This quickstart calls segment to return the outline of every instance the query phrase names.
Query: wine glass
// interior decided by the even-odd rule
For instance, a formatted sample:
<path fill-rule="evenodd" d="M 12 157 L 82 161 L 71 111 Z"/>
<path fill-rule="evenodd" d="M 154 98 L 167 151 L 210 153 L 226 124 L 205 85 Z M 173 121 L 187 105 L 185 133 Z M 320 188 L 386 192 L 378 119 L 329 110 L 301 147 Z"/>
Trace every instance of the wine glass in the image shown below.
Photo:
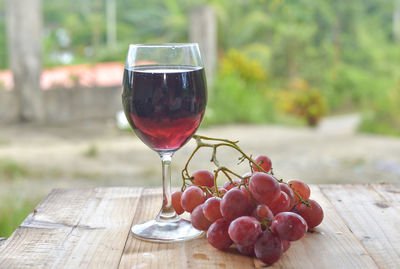
<path fill-rule="evenodd" d="M 160 155 L 162 164 L 163 201 L 161 210 L 155 219 L 134 225 L 131 230 L 136 237 L 147 241 L 170 242 L 189 240 L 201 236 L 202 232 L 192 227 L 190 222 L 179 217 L 171 205 L 171 172 L 170 167 L 173 154 L 190 139 L 199 126 L 204 115 L 207 100 L 205 72 L 198 45 L 194 43 L 182 43 L 180 44 L 136 44 L 130 45 L 125 66 L 123 84 L 122 102 L 125 114 L 136 135 L 149 147 Z"/>

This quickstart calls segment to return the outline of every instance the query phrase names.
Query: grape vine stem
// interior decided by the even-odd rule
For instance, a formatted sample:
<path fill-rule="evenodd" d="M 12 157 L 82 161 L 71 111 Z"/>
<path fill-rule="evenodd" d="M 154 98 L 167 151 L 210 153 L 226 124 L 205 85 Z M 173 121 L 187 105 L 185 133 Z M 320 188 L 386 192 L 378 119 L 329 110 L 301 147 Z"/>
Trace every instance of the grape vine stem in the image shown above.
<path fill-rule="evenodd" d="M 217 179 L 219 172 L 222 172 L 228 179 L 233 184 L 233 180 L 230 174 L 241 179 L 242 181 L 246 179 L 245 178 L 228 168 L 220 165 L 220 164 L 217 158 L 217 149 L 220 147 L 229 147 L 234 149 L 241 154 L 240 160 L 242 161 L 247 159 L 249 162 L 251 170 L 253 169 L 251 163 L 261 171 L 266 172 L 262 167 L 258 164 L 237 145 L 239 141 L 234 141 L 226 139 L 215 138 L 198 135 L 194 135 L 193 138 L 196 142 L 196 147 L 191 154 L 188 159 L 181 173 L 183 181 L 181 191 L 184 191 L 187 185 L 187 182 L 191 182 L 193 179 L 190 175 L 188 169 L 190 163 L 193 158 L 197 152 L 201 148 L 211 148 L 213 149 L 210 161 L 217 167 L 214 171 L 214 185 L 217 186 Z M 220 198 L 221 196 L 217 187 L 216 186 L 215 191 Z"/>
<path fill-rule="evenodd" d="M 259 164 L 254 161 L 252 157 L 244 152 L 238 145 L 239 141 L 234 141 L 227 139 L 215 138 L 199 135 L 193 135 L 192 139 L 193 138 L 196 142 L 196 146 L 186 162 L 184 167 L 181 172 L 182 179 L 183 183 L 182 184 L 181 191 L 183 192 L 187 186 L 192 182 L 193 178 L 190 174 L 188 168 L 190 163 L 197 152 L 202 148 L 212 148 L 212 155 L 210 161 L 217 167 L 214 171 L 214 181 L 215 191 L 218 197 L 222 196 L 217 186 L 217 179 L 220 172 L 224 174 L 232 184 L 234 183 L 232 177 L 233 176 L 237 177 L 242 181 L 241 185 L 245 186 L 248 191 L 253 200 L 254 199 L 253 195 L 248 189 L 245 183 L 246 177 L 244 177 L 224 166 L 221 166 L 217 158 L 217 149 L 221 147 L 228 147 L 233 149 L 240 153 L 239 164 L 246 160 L 248 161 L 252 173 L 253 171 L 253 167 L 256 167 L 258 171 L 262 172 L 267 173 Z M 299 202 L 303 203 L 310 207 L 310 205 L 307 200 L 303 199 L 299 194 L 293 191 L 297 197 Z M 201 188 L 208 193 L 211 194 L 214 192 L 208 187 L 201 186 Z M 276 179 L 279 183 L 285 183 L 281 178 L 280 180 Z M 272 170 L 269 174 L 273 175 Z"/>

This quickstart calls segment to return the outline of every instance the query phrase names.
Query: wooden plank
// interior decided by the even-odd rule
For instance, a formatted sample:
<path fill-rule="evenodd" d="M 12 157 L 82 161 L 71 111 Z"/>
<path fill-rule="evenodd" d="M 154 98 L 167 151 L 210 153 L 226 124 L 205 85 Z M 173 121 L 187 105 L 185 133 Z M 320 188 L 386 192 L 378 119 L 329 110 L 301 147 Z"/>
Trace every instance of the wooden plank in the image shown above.
<path fill-rule="evenodd" d="M 101 188 L 96 191 L 94 196 L 89 199 L 85 213 L 82 217 L 78 225 L 91 228 L 75 229 L 70 233 L 69 240 L 66 242 L 67 252 L 62 254 L 55 263 L 55 268 L 65 267 L 72 268 L 116 268 L 118 265 L 132 224 L 132 220 L 141 194 L 141 190 L 132 188 Z"/>
<path fill-rule="evenodd" d="M 77 210 L 85 205 L 86 201 L 93 191 L 89 189 L 85 190 L 53 190 L 44 201 L 40 203 L 21 225 L 0 248 L 0 268 L 25 268 L 34 267 L 41 260 L 51 263 L 55 259 L 51 254 L 51 252 L 58 243 L 56 243 L 62 241 L 75 224 L 77 226 L 80 210 Z M 67 201 L 70 206 L 63 204 Z"/>
<path fill-rule="evenodd" d="M 397 188 L 384 194 L 377 192 L 374 186 L 370 185 L 330 185 L 321 187 L 324 194 L 328 197 L 350 229 L 362 244 L 380 268 L 400 268 L 400 217 L 398 204 L 393 203 L 394 199 L 399 199 L 400 192 Z"/>
<path fill-rule="evenodd" d="M 313 268 L 377 268 L 377 266 L 341 219 L 333 206 L 321 193 L 318 187 L 313 187 L 313 197 L 320 202 L 324 208 L 326 217 L 322 225 L 316 229 L 314 233 L 308 233 L 305 238 L 292 244 L 291 249 L 282 257 L 280 261 L 270 268 Z M 225 252 L 216 250 L 209 245 L 205 238 L 182 243 L 170 244 L 164 244 L 150 243 L 138 240 L 130 235 L 121 260 L 120 268 L 165 268 L 166 263 L 171 268 L 252 268 L 265 266 L 261 262 L 241 255 L 233 248 Z M 143 197 L 135 218 L 135 222 L 139 222 L 153 218 L 157 213 L 161 198 L 161 192 L 149 191 Z"/>
<path fill-rule="evenodd" d="M 240 255 L 233 247 L 225 252 L 219 251 L 210 246 L 205 238 L 175 244 L 150 243 L 135 239 L 130 232 L 132 221 L 136 223 L 154 218 L 160 208 L 162 193 L 159 189 L 111 188 L 98 188 L 82 190 L 55 190 L 47 197 L 0 248 L 0 268 L 226 268 L 258 268 L 264 266 L 260 261 Z M 399 268 L 399 232 L 396 228 L 400 224 L 399 218 L 400 191 L 390 186 L 375 185 L 361 186 L 329 186 L 312 186 L 312 197 L 319 202 L 324 209 L 325 215 L 324 222 L 312 233 L 308 233 L 304 239 L 293 243 L 289 250 L 273 268 Z"/>
<path fill-rule="evenodd" d="M 324 211 L 324 220 L 319 226 L 315 228 L 313 233 L 308 232 L 305 237 L 298 241 L 292 243 L 291 247 L 272 268 L 351 268 L 377 268 L 377 266 L 365 250 L 361 244 L 354 236 L 350 230 L 345 224 L 332 204 L 321 192 L 320 188 L 316 186 L 311 186 L 311 198 L 315 200 L 320 204 Z M 261 267 L 262 263 L 255 261 L 257 267 Z"/>
<path fill-rule="evenodd" d="M 187 242 L 164 244 L 166 243 L 154 243 L 142 241 L 135 238 L 130 233 L 121 261 L 119 268 L 212 268 L 253 268 L 254 264 L 252 259 L 247 257 L 242 256 L 233 250 L 226 252 L 216 250 L 208 243 L 205 237 Z M 160 190 L 145 190 L 143 197 L 140 202 L 135 217 L 135 223 L 152 219 L 156 216 L 161 205 L 161 201 L 162 194 Z"/>
<path fill-rule="evenodd" d="M 398 210 L 400 210 L 400 186 L 395 185 L 391 184 L 372 184 L 372 187 L 382 196 L 384 200 L 389 201 L 392 207 Z M 381 204 L 380 206 L 384 208 L 385 207 L 389 205 L 385 204 Z"/>
<path fill-rule="evenodd" d="M 132 222 L 142 190 L 137 188 L 98 188 L 85 190 L 55 190 L 36 209 L 13 234 L 0 249 L 0 268 L 116 268 L 120 260 Z"/>

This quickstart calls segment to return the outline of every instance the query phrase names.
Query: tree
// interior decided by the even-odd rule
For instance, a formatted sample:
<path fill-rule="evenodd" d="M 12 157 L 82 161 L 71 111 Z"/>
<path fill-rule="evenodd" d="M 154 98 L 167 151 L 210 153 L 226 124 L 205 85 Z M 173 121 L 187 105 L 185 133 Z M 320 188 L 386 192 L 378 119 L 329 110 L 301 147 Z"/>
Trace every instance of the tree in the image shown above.
<path fill-rule="evenodd" d="M 41 64 L 41 20 L 42 16 L 41 9 L 41 0 L 7 0 L 7 37 L 8 43 L 9 65 L 13 73 L 14 87 L 19 106 L 19 116 L 21 121 L 39 121 L 43 119 L 43 113 L 42 92 L 40 86 Z"/>

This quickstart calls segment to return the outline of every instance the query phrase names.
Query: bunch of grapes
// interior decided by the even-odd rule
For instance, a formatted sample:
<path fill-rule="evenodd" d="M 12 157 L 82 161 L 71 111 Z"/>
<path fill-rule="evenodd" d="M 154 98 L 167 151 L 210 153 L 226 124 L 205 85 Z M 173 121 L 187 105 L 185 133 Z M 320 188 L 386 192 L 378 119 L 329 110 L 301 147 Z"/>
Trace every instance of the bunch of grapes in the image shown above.
<path fill-rule="evenodd" d="M 197 170 L 189 177 L 184 177 L 183 185 L 181 191 L 177 191 L 172 194 L 172 204 L 178 215 L 188 211 L 191 215 L 192 224 L 196 229 L 207 231 L 207 240 L 214 247 L 220 250 L 226 250 L 234 244 L 237 250 L 244 255 L 256 257 L 266 264 L 274 264 L 290 246 L 292 241 L 296 241 L 302 238 L 308 229 L 312 229 L 321 223 L 323 218 L 323 211 L 319 204 L 310 198 L 310 189 L 307 184 L 299 180 L 291 180 L 286 183 L 274 177 L 271 160 L 267 156 L 261 155 L 253 159 L 245 154 L 238 148 L 243 155 L 242 159 L 248 159 L 250 164 L 250 172 L 240 176 L 229 169 L 218 166 L 214 173 L 206 170 Z M 217 178 L 219 171 L 227 176 L 228 180 L 222 187 L 217 186 Z M 236 142 L 229 142 L 233 145 L 233 149 L 237 147 Z M 205 145 L 198 140 L 199 148 Z M 214 155 L 214 163 L 219 164 Z M 184 170 L 187 172 L 187 163 Z"/>

